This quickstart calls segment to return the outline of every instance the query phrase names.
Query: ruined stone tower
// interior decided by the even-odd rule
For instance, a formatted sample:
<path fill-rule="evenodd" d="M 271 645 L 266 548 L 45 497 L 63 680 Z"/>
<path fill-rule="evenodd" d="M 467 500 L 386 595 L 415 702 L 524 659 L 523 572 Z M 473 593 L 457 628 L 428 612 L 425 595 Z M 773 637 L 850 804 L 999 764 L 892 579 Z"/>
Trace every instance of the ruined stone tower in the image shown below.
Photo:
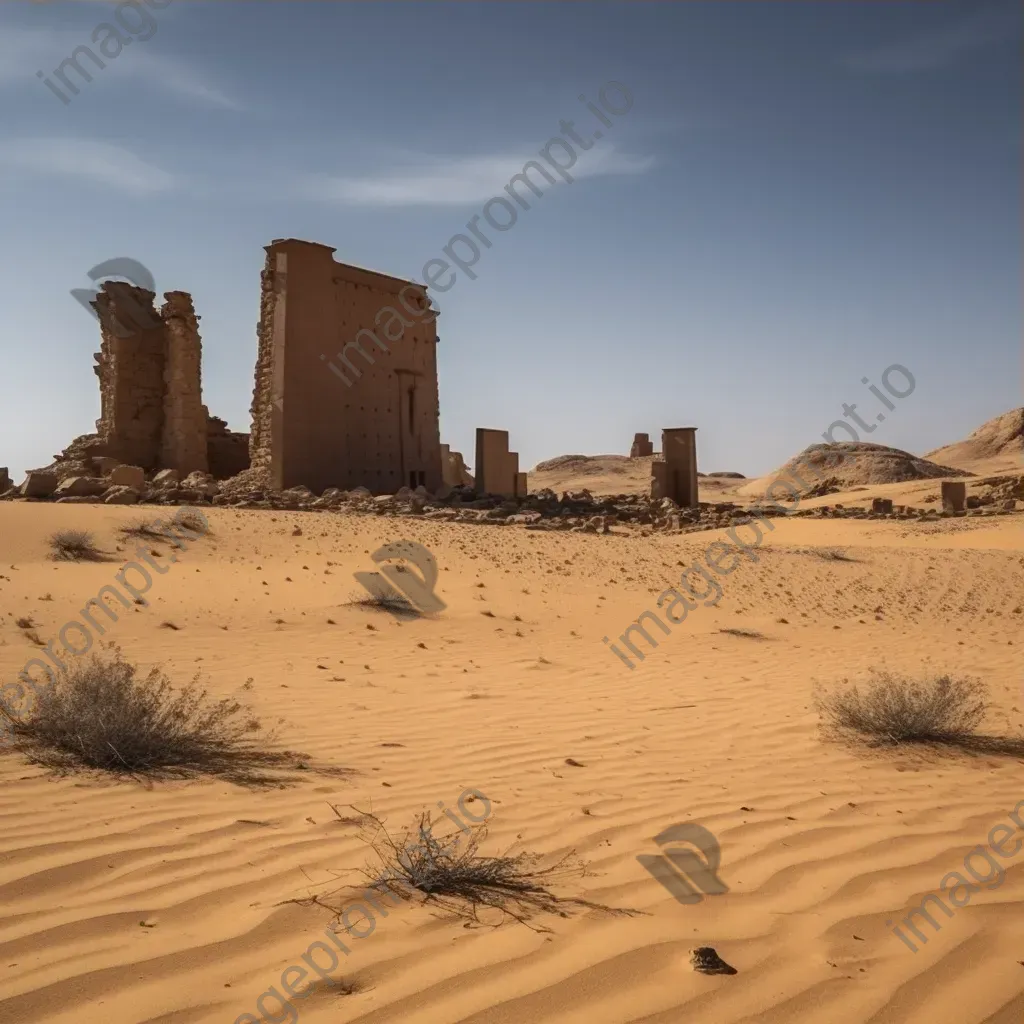
<path fill-rule="evenodd" d="M 153 306 L 155 293 L 121 282 L 105 282 L 93 301 L 101 326 L 101 351 L 95 355 L 101 395 L 101 415 L 96 425 L 104 454 L 148 471 L 171 468 L 185 475 L 193 471 L 208 471 L 207 442 L 207 413 L 201 398 L 201 342 L 191 296 L 183 292 L 167 292 L 159 314 Z"/>
<path fill-rule="evenodd" d="M 375 493 L 394 493 L 403 485 L 435 491 L 442 485 L 436 354 L 436 312 L 430 309 L 425 286 L 334 261 L 332 247 L 288 238 L 266 246 L 250 441 L 251 468 L 270 488 L 283 489 L 302 484 L 319 493 L 329 487 L 350 489 L 362 484 Z"/>

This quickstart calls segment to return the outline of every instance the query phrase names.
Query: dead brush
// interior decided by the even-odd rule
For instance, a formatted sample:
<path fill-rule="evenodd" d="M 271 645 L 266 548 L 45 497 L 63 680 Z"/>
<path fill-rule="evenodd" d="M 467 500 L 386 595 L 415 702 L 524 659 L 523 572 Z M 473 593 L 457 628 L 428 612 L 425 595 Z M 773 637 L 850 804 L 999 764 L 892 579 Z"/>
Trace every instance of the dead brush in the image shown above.
<path fill-rule="evenodd" d="M 51 560 L 64 561 L 106 561 L 104 554 L 96 547 L 92 534 L 83 530 L 62 530 L 52 534 L 49 539 L 51 550 L 50 556 Z"/>
<path fill-rule="evenodd" d="M 168 540 L 167 534 L 159 528 L 163 525 L 157 521 L 138 519 L 119 528 L 118 533 L 125 539 L 130 538 L 151 541 L 159 540 L 164 541 Z"/>
<path fill-rule="evenodd" d="M 195 510 L 187 507 L 182 507 L 174 517 L 172 521 L 189 533 L 196 533 L 201 536 L 205 536 L 213 532 L 207 519 Z"/>
<path fill-rule="evenodd" d="M 363 592 L 354 592 L 350 597 L 348 604 L 354 606 L 392 613 L 404 617 L 419 618 L 421 613 L 408 599 L 397 593 L 382 592 L 370 594 Z"/>
<path fill-rule="evenodd" d="M 911 743 L 940 743 L 968 746 L 986 740 L 975 733 L 988 711 L 987 688 L 979 680 L 952 677 L 948 674 L 924 680 L 903 677 L 888 671 L 871 670 L 872 678 L 864 690 L 844 679 L 839 687 L 829 692 L 816 686 L 813 701 L 827 731 L 865 736 L 882 745 L 895 745 Z"/>
<path fill-rule="evenodd" d="M 434 830 L 443 818 L 433 819 L 427 811 L 397 839 L 391 837 L 380 817 L 352 808 L 360 814 L 359 823 L 372 830 L 369 842 L 379 862 L 363 870 L 370 890 L 400 899 L 418 896 L 423 903 L 472 922 L 481 923 L 479 913 L 489 908 L 499 912 L 499 925 L 506 915 L 538 932 L 550 930 L 530 923 L 536 914 L 554 914 L 567 918 L 573 910 L 596 910 L 615 915 L 633 916 L 640 911 L 612 908 L 580 898 L 557 896 L 550 888 L 569 877 L 586 875 L 586 867 L 572 851 L 547 867 L 539 867 L 543 855 L 524 852 L 515 855 L 483 856 L 478 847 L 488 834 L 485 824 L 440 837 Z M 336 900 L 338 892 L 294 902 L 319 905 L 340 916 L 344 908 Z M 342 821 L 353 821 L 332 804 L 336 816 Z"/>
<path fill-rule="evenodd" d="M 94 654 L 57 670 L 52 684 L 37 689 L 28 709 L 16 712 L 0 702 L 0 713 L 9 723 L 13 746 L 35 762 L 64 774 L 81 769 L 149 777 L 189 777 L 207 773 L 246 785 L 272 782 L 264 770 L 295 763 L 299 755 L 289 752 L 266 752 L 259 741 L 259 723 L 242 705 L 230 698 L 214 700 L 198 685 L 198 675 L 186 686 L 176 690 L 162 671 L 155 667 L 143 678 L 112 644 L 113 654 Z"/>

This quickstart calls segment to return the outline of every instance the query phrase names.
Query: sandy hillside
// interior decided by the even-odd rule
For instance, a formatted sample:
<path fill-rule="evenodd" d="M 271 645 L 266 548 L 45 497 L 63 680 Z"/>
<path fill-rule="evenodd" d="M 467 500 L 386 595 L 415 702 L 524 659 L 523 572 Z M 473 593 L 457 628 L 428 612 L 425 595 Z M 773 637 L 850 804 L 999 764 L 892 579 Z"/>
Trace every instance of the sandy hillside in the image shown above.
<path fill-rule="evenodd" d="M 533 493 L 546 487 L 556 492 L 588 490 L 596 496 L 627 494 L 649 494 L 651 485 L 651 466 L 654 456 L 642 456 L 635 459 L 621 455 L 565 455 L 539 463 L 529 473 L 529 488 Z M 699 475 L 700 501 L 735 500 L 736 488 L 746 482 L 741 478 Z"/>
<path fill-rule="evenodd" d="M 984 423 L 964 440 L 934 450 L 926 454 L 927 459 L 961 468 L 977 474 L 993 474 L 1006 471 L 1024 470 L 1024 407 L 1011 410 Z"/>
<path fill-rule="evenodd" d="M 209 509 L 212 535 L 188 547 L 106 634 L 144 667 L 160 662 L 178 683 L 202 670 L 216 695 L 239 694 L 279 733 L 279 745 L 349 772 L 296 771 L 279 788 L 252 791 L 220 781 L 137 784 L 75 776 L 57 780 L 10 753 L 0 754 L 1 1021 L 16 1024 L 216 1024 L 296 1021 L 312 1024 L 582 1024 L 702 1024 L 902 1022 L 1018 1024 L 1024 1014 L 1024 853 L 1010 858 L 1002 887 L 981 890 L 914 953 L 888 929 L 942 882 L 1024 797 L 1021 760 L 999 756 L 872 753 L 822 739 L 810 703 L 811 687 L 876 667 L 974 674 L 988 682 L 995 706 L 986 727 L 1000 734 L 1023 727 L 1024 531 L 1020 514 L 938 523 L 778 520 L 759 551 L 723 580 L 718 607 L 699 606 L 631 671 L 605 647 L 722 534 L 600 536 L 434 523 L 420 519 Z M 555 857 L 574 849 L 590 867 L 557 891 L 643 914 L 624 918 L 593 910 L 519 924 L 465 926 L 411 903 L 391 909 L 333 972 L 355 987 L 350 994 L 319 984 L 284 1007 L 272 991 L 331 923 L 327 911 L 282 902 L 357 881 L 369 853 L 354 826 L 338 822 L 329 805 L 370 807 L 398 831 L 424 808 L 451 807 L 468 787 L 492 802 L 486 853 L 516 847 Z M 117 525 L 139 513 L 97 505 L 0 504 L 0 673 L 8 681 L 37 650 L 15 619 L 29 616 L 44 643 L 114 576 L 119 564 L 47 562 L 47 534 L 59 527 L 85 527 L 113 553 Z M 445 610 L 437 620 L 397 621 L 386 613 L 344 605 L 379 544 L 401 537 L 426 544 L 437 558 Z M 723 892 L 680 904 L 635 858 L 659 853 L 653 836 L 685 821 L 699 823 L 719 839 Z M 711 945 L 739 973 L 709 977 L 690 970 L 690 949 Z M 849 562 L 819 557 L 830 545 L 845 548 Z"/>
<path fill-rule="evenodd" d="M 857 486 L 902 483 L 921 480 L 951 479 L 971 475 L 963 470 L 939 464 L 896 448 L 864 442 L 838 442 L 834 444 L 814 444 L 795 456 L 777 470 L 753 481 L 745 482 L 739 492 L 748 496 L 761 496 L 771 491 L 772 498 L 785 501 L 790 488 L 784 481 L 794 481 L 792 488 L 799 497 L 808 496 L 825 480 L 834 481 L 840 490 L 847 491 Z"/>

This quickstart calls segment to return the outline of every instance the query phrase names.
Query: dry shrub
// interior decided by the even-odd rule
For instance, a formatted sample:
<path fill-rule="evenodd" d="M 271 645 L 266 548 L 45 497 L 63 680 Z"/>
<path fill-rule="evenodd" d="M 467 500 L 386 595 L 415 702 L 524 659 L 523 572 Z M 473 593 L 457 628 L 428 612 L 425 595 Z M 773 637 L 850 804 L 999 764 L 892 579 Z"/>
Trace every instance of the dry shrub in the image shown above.
<path fill-rule="evenodd" d="M 862 694 L 858 686 L 844 679 L 841 687 L 829 692 L 816 690 L 814 702 L 827 727 L 835 731 L 860 734 L 885 744 L 898 744 L 919 742 L 962 743 L 971 739 L 988 712 L 987 688 L 978 680 L 943 675 L 926 680 L 918 680 L 897 675 L 889 671 L 871 670 L 872 679 Z"/>
<path fill-rule="evenodd" d="M 51 548 L 50 559 L 64 561 L 102 561 L 106 560 L 102 552 L 96 547 L 92 534 L 83 530 L 61 530 L 52 534 L 49 541 Z"/>
<path fill-rule="evenodd" d="M 120 527 L 119 532 L 123 538 L 132 538 L 151 541 L 158 540 L 168 541 L 167 534 L 160 529 L 161 524 L 156 521 L 139 519 Z"/>
<path fill-rule="evenodd" d="M 125 661 L 115 646 L 111 654 L 104 653 L 70 662 L 66 668 L 57 670 L 53 684 L 37 689 L 29 711 L 16 712 L 0 704 L 0 713 L 8 722 L 14 746 L 38 763 L 62 772 L 89 769 L 120 774 L 179 777 L 210 774 L 249 784 L 271 781 L 258 775 L 258 770 L 295 763 L 297 754 L 264 752 L 257 743 L 259 724 L 241 704 L 229 698 L 214 700 L 198 685 L 199 677 L 177 691 L 159 667 L 140 677 L 136 666 Z"/>
<path fill-rule="evenodd" d="M 530 919 L 537 913 L 552 913 L 566 918 L 573 909 L 595 910 L 617 915 L 635 915 L 638 911 L 612 908 L 579 898 L 557 896 L 549 887 L 572 875 L 586 875 L 586 866 L 571 852 L 544 869 L 539 866 L 543 856 L 525 852 L 514 855 L 485 856 L 479 853 L 480 842 L 487 837 L 486 825 L 479 824 L 467 831 L 440 836 L 433 831 L 442 820 L 425 812 L 395 840 L 377 816 L 360 811 L 357 821 L 374 829 L 369 841 L 379 862 L 364 871 L 370 889 L 381 895 L 388 893 L 400 899 L 418 895 L 424 902 L 459 917 L 478 923 L 481 909 L 492 908 L 530 927 Z M 296 902 L 321 905 L 340 915 L 344 907 L 331 899 L 332 893 L 327 898 L 317 897 Z M 332 805 L 332 809 L 342 822 L 354 821 Z"/>
<path fill-rule="evenodd" d="M 384 592 L 373 594 L 362 592 L 355 592 L 348 601 L 350 605 L 388 612 L 400 616 L 415 618 L 421 617 L 418 609 L 407 599 L 396 592 L 392 593 Z"/>
<path fill-rule="evenodd" d="M 768 639 L 764 634 L 758 631 L 742 628 L 729 627 L 720 629 L 717 632 L 744 638 L 760 640 L 764 640 Z"/>
<path fill-rule="evenodd" d="M 190 533 L 197 533 L 203 537 L 213 532 L 207 519 L 195 510 L 187 507 L 182 507 L 174 517 L 172 521 Z"/>

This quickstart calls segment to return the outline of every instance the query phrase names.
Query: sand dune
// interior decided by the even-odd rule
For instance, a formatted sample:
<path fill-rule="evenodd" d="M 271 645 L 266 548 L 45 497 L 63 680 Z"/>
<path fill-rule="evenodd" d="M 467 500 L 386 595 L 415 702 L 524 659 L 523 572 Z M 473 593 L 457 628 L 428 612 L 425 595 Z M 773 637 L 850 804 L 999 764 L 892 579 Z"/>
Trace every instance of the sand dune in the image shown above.
<path fill-rule="evenodd" d="M 1006 471 L 1024 470 L 1024 407 L 1011 410 L 984 423 L 965 439 L 927 453 L 926 458 L 965 469 L 977 474 L 993 474 Z"/>
<path fill-rule="evenodd" d="M 1024 1009 L 1020 947 L 1024 853 L 1009 862 L 1004 885 L 975 895 L 915 954 L 885 926 L 918 904 L 1023 798 L 1019 763 L 996 758 L 872 753 L 822 740 L 810 702 L 811 686 L 882 664 L 916 673 L 928 668 L 976 674 L 991 684 L 999 731 L 1023 724 L 1020 661 L 1024 635 L 1024 538 L 1019 515 L 935 523 L 779 520 L 757 556 L 724 581 L 721 604 L 697 609 L 631 672 L 600 641 L 620 634 L 720 532 L 670 536 L 546 534 L 511 527 L 470 529 L 419 520 L 210 509 L 211 537 L 191 546 L 105 636 L 144 666 L 160 663 L 181 683 L 201 669 L 217 696 L 233 693 L 252 675 L 248 699 L 266 723 L 279 723 L 281 745 L 352 771 L 346 779 L 308 773 L 286 787 L 260 793 L 213 781 L 136 786 L 79 776 L 56 780 L 12 754 L 0 754 L 0 819 L 3 823 L 0 1019 L 21 1024 L 205 1024 L 296 1019 L 267 992 L 324 932 L 329 915 L 281 901 L 357 879 L 369 853 L 354 829 L 338 822 L 328 804 L 369 806 L 396 826 L 473 786 L 493 801 L 488 853 L 512 846 L 558 855 L 575 848 L 591 869 L 563 892 L 645 912 L 628 920 L 593 912 L 544 920 L 550 935 L 515 925 L 465 927 L 411 904 L 392 910 L 334 971 L 356 987 L 350 995 L 325 986 L 293 1005 L 302 1022 L 659 1022 L 1019 1022 Z M 14 619 L 30 615 L 47 641 L 114 575 L 119 563 L 57 564 L 46 560 L 46 536 L 58 526 L 85 526 L 114 554 L 115 528 L 133 513 L 105 506 L 2 504 L 0 671 L 9 680 L 37 650 Z M 344 605 L 375 547 L 398 536 L 422 542 L 437 556 L 446 611 L 438 620 L 397 621 L 385 614 Z M 664 827 L 691 820 L 717 835 L 726 892 L 683 906 L 636 863 Z M 711 944 L 739 973 L 711 978 L 690 970 L 689 950 Z M 828 562 L 813 551 L 840 544 L 855 561 Z M 763 640 L 719 632 L 734 627 L 762 633 Z"/>

